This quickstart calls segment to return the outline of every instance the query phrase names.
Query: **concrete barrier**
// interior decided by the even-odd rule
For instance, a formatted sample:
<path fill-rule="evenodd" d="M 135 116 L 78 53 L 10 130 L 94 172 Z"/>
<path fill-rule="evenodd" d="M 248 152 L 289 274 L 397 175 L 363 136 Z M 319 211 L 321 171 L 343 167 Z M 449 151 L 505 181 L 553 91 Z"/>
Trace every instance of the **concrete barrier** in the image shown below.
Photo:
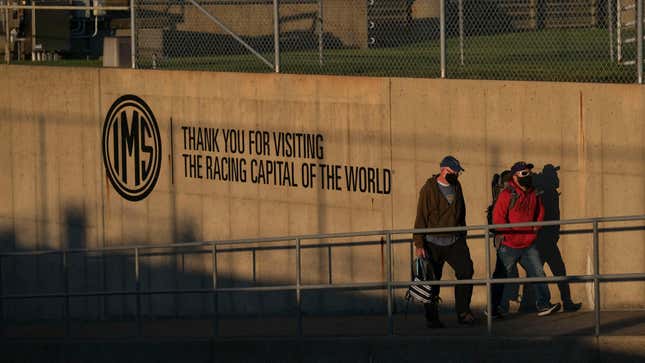
<path fill-rule="evenodd" d="M 412 227 L 419 188 L 437 170 L 440 158 L 449 153 L 461 159 L 467 172 L 461 177 L 468 208 L 467 223 L 484 224 L 491 176 L 520 158 L 535 163 L 545 185 L 551 187 L 550 202 L 562 218 L 643 214 L 645 210 L 644 170 L 645 90 L 635 85 L 558 84 L 554 83 L 336 77 L 318 76 L 0 66 L 0 165 L 4 166 L 0 179 L 0 236 L 3 250 L 31 250 L 53 248 L 87 248 L 154 243 L 200 241 Z M 303 250 L 303 283 L 374 282 L 384 279 L 383 248 L 378 238 L 363 247 L 344 244 L 353 240 L 333 240 L 333 248 L 309 246 Z M 295 283 L 295 253 L 292 242 L 290 249 L 263 249 L 267 244 L 220 251 L 216 260 L 220 287 Z M 208 248 L 175 255 L 161 250 L 141 251 L 141 288 L 211 287 L 212 261 Z M 133 258 L 121 255 L 98 256 L 90 254 L 70 258 L 70 291 L 134 288 Z M 6 258 L 1 261 L 4 293 L 59 291 L 64 287 L 60 257 Z M 645 257 L 644 232 L 638 229 L 601 235 L 601 273 L 641 272 Z M 302 303 L 306 312 L 376 312 L 385 310 L 383 291 L 306 293 Z M 232 293 L 220 295 L 218 311 L 226 314 L 291 313 L 296 303 L 292 293 L 250 294 Z M 591 234 L 557 235 L 544 242 L 552 253 L 561 251 L 569 275 L 592 272 Z M 178 296 L 156 295 L 142 299 L 145 315 L 199 315 L 215 310 L 211 296 L 197 295 Z M 130 316 L 136 311 L 134 297 L 73 298 L 72 314 L 79 317 Z M 603 284 L 601 299 L 604 308 L 643 308 L 645 283 Z M 135 134 L 129 113 L 124 124 L 118 111 L 104 134 L 105 120 L 116 100 L 127 94 L 139 96 L 155 117 L 158 137 L 143 106 L 136 106 L 144 120 Z M 111 179 L 127 168 L 131 187 L 135 175 L 149 181 L 154 160 L 159 162 L 158 176 L 147 196 L 136 203 L 123 197 Z M 4 311 L 16 318 L 60 316 L 61 300 L 8 302 Z M 394 279 L 409 279 L 410 244 L 396 244 Z M 477 278 L 485 275 L 483 240 L 469 240 Z M 573 297 L 591 307 L 593 291 L 588 283 L 572 285 Z M 482 306 L 485 299 L 484 288 L 476 288 L 473 303 Z M 104 164 L 104 152 L 112 166 L 126 166 L 110 174 Z M 453 299 L 448 287 L 442 294 L 448 306 Z M 401 306 L 403 291 L 397 291 L 397 306 Z M 289 149 L 301 145 L 300 155 Z M 560 300 L 554 285 L 553 301 Z M 446 266 L 446 278 L 454 277 Z M 124 154 L 133 156 L 122 164 Z"/>
<path fill-rule="evenodd" d="M 643 337 L 605 337 L 597 338 L 575 337 L 537 338 L 528 339 L 471 337 L 401 337 L 387 338 L 371 337 L 355 338 L 301 339 L 207 340 L 173 340 L 81 342 L 66 344 L 59 342 L 16 342 L 0 345 L 10 362 L 23 362 L 46 360 L 51 362 L 82 361 L 105 362 L 119 361 L 134 362 L 155 362 L 161 360 L 168 362 L 251 362 L 260 360 L 270 362 L 412 362 L 431 358 L 441 361 L 461 362 L 482 361 L 515 362 L 519 359 L 529 362 L 541 362 L 545 359 L 599 362 L 638 362 L 645 358 L 643 351 Z"/>

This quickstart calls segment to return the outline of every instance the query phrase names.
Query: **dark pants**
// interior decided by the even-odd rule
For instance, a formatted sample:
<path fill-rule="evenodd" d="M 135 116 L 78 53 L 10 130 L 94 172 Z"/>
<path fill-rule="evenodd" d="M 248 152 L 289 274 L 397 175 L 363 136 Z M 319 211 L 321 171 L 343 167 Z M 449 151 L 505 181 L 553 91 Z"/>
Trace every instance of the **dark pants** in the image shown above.
<path fill-rule="evenodd" d="M 491 293 L 492 307 L 494 312 L 498 308 L 501 302 L 504 289 L 504 284 L 493 284 L 491 287 Z M 496 264 L 495 269 L 493 273 L 493 278 L 506 278 L 507 276 L 505 267 L 501 260 L 498 253 L 496 259 Z"/>
<path fill-rule="evenodd" d="M 469 249 L 464 238 L 459 238 L 455 243 L 449 246 L 439 246 L 432 243 L 426 243 L 426 248 L 432 260 L 436 280 L 441 280 L 443 266 L 446 262 L 454 269 L 457 280 L 471 279 L 474 273 L 473 267 L 473 263 L 471 259 Z M 470 306 L 473 288 L 473 285 L 457 285 L 455 288 L 455 297 L 456 311 L 459 315 L 470 311 Z M 434 296 L 439 296 L 440 290 L 440 286 L 432 286 L 432 291 Z"/>

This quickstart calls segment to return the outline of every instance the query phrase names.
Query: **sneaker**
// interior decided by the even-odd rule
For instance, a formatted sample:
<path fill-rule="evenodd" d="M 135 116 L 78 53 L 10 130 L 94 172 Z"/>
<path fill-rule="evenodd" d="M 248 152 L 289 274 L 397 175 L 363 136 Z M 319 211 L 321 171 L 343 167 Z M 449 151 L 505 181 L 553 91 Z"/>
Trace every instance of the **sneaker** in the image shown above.
<path fill-rule="evenodd" d="M 538 310 L 538 316 L 546 316 L 551 314 L 552 313 L 559 311 L 561 307 L 561 304 L 557 303 L 555 304 L 551 304 L 547 307 L 539 309 Z"/>
<path fill-rule="evenodd" d="M 571 302 L 567 302 L 563 303 L 563 310 L 566 312 L 574 312 L 580 310 L 582 303 L 574 303 L 570 301 Z"/>

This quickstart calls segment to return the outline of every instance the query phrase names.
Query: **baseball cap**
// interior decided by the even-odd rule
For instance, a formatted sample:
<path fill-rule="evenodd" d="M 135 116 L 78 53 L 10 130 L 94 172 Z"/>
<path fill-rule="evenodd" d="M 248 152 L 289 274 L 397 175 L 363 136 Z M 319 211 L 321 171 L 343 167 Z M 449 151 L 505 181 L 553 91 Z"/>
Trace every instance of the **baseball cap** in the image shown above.
<path fill-rule="evenodd" d="M 464 171 L 466 170 L 461 167 L 459 160 L 452 156 L 448 155 L 442 159 L 441 164 L 440 162 L 440 167 L 448 167 L 452 169 L 452 170 L 456 172 Z"/>
<path fill-rule="evenodd" d="M 530 163 L 527 163 L 523 161 L 517 161 L 511 168 L 511 173 L 515 173 L 522 170 L 529 169 L 529 170 L 534 168 L 534 165 Z"/>

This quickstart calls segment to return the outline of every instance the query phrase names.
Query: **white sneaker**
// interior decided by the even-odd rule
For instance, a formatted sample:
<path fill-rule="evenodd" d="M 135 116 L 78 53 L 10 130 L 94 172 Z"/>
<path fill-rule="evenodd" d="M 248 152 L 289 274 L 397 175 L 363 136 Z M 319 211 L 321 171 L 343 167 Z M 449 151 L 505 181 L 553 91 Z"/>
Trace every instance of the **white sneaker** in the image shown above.
<path fill-rule="evenodd" d="M 539 309 L 537 315 L 540 316 L 546 316 L 551 314 L 552 313 L 559 311 L 561 307 L 561 304 L 559 303 L 555 303 L 557 304 L 550 304 L 550 306 L 545 308 Z"/>

